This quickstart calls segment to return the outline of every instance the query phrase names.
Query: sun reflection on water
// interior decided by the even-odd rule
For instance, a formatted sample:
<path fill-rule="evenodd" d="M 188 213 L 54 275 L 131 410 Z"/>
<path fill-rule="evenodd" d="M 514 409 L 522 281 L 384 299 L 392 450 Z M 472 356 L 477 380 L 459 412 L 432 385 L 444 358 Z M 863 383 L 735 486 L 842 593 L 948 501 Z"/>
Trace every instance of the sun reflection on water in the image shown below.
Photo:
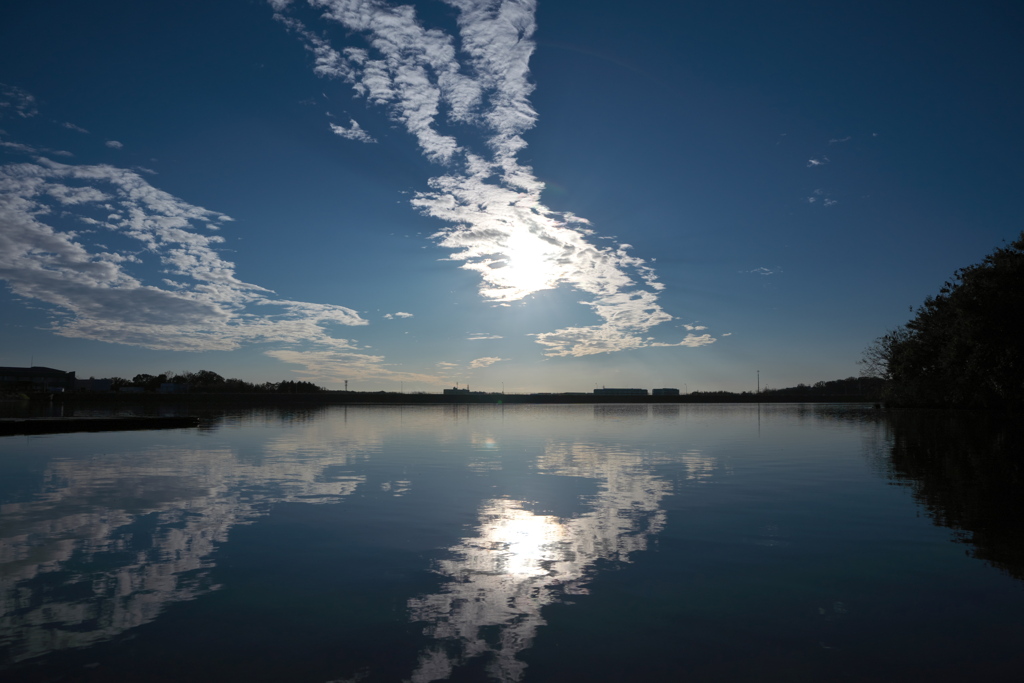
<path fill-rule="evenodd" d="M 599 493 L 587 500 L 578 513 L 567 517 L 531 513 L 528 502 L 511 498 L 495 498 L 482 502 L 475 531 L 450 548 L 450 557 L 438 562 L 436 571 L 449 579 L 440 591 L 409 600 L 410 620 L 424 624 L 424 631 L 435 643 L 421 652 L 418 665 L 409 680 L 415 683 L 446 680 L 472 660 L 484 657 L 490 678 L 505 682 L 521 681 L 527 665 L 518 655 L 530 647 L 540 627 L 546 623 L 542 609 L 569 596 L 586 595 L 593 568 L 600 559 L 629 563 L 631 554 L 647 548 L 648 539 L 662 528 L 666 515 L 659 502 L 670 493 L 671 485 L 651 472 L 646 454 L 624 448 L 576 441 L 548 443 L 537 463 L 540 474 L 595 479 Z"/>
<path fill-rule="evenodd" d="M 547 575 L 551 570 L 544 565 L 558 559 L 558 544 L 565 534 L 556 517 L 536 515 L 522 509 L 516 501 L 495 501 L 492 520 L 481 528 L 483 540 L 493 548 L 494 571 L 518 577 Z"/>

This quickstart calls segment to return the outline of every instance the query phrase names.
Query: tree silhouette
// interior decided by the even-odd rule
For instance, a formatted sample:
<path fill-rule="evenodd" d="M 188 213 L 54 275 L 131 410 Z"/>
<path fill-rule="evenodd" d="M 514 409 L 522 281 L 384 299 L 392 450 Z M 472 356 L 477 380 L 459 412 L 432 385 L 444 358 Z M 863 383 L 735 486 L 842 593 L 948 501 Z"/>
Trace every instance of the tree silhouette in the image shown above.
<path fill-rule="evenodd" d="M 1024 403 L 1024 359 L 1021 354 L 1021 341 L 1024 337 L 1024 236 L 1023 232 L 1016 241 L 993 252 L 980 263 L 960 269 L 943 286 L 937 296 L 927 298 L 907 324 L 878 338 L 865 352 L 862 361 L 865 371 L 888 380 L 887 397 L 894 404 L 981 407 L 1000 407 Z"/>

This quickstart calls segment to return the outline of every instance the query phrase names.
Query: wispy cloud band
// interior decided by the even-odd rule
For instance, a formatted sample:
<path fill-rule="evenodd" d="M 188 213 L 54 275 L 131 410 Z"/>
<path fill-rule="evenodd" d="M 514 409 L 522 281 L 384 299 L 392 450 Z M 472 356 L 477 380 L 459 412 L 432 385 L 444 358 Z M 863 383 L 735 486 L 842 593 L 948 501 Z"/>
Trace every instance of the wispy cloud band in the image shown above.
<path fill-rule="evenodd" d="M 215 249 L 224 239 L 217 234 L 218 227 L 231 220 L 227 215 L 195 206 L 153 187 L 135 172 L 107 165 L 68 165 L 39 157 L 34 163 L 0 165 L 0 275 L 15 294 L 54 306 L 54 331 L 65 336 L 168 350 L 204 351 L 233 349 L 246 342 L 289 344 L 308 342 L 332 348 L 351 348 L 350 342 L 328 336 L 325 325 L 362 325 L 367 323 L 356 311 L 343 306 L 276 299 L 269 290 L 238 279 L 233 264 L 223 259 Z M 138 272 L 148 260 L 164 275 L 159 285 L 145 282 Z M 121 244 L 121 248 L 101 247 L 107 240 Z M 90 235 L 91 249 L 83 237 Z"/>
<path fill-rule="evenodd" d="M 579 356 L 654 346 L 646 331 L 673 318 L 656 302 L 662 286 L 644 260 L 628 253 L 628 245 L 596 246 L 586 220 L 545 207 L 539 198 L 544 185 L 517 157 L 526 145 L 522 134 L 534 126 L 538 117 L 530 102 L 529 60 L 534 50 L 535 0 L 446 0 L 457 12 L 458 36 L 422 26 L 411 5 L 392 6 L 380 0 L 269 0 L 278 20 L 301 39 L 314 56 L 314 72 L 350 83 L 356 95 L 384 109 L 414 137 L 426 158 L 446 166 L 448 172 L 430 180 L 431 191 L 417 194 L 411 203 L 422 212 L 448 224 L 433 237 L 441 247 L 451 250 L 450 259 L 479 274 L 481 297 L 504 306 L 535 293 L 565 285 L 591 297 L 583 302 L 596 316 L 597 322 L 534 335 L 550 356 Z M 337 48 L 296 16 L 302 3 L 319 11 L 319 17 L 363 38 L 364 44 Z M 471 150 L 472 136 L 456 139 L 457 123 L 485 133 L 485 150 Z"/>

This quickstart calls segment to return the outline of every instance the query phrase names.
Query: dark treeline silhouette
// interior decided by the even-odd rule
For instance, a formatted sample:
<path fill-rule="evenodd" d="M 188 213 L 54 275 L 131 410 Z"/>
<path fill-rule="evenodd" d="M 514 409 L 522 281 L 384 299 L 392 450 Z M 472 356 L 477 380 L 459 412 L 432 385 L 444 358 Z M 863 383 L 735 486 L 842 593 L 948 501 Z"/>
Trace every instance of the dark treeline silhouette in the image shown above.
<path fill-rule="evenodd" d="M 819 381 L 813 385 L 799 384 L 793 387 L 778 389 L 765 388 L 761 393 L 762 398 L 791 401 L 796 400 L 849 400 L 845 397 L 856 397 L 866 400 L 873 400 L 880 396 L 885 383 L 881 378 L 873 377 L 851 377 L 828 381 Z"/>
<path fill-rule="evenodd" d="M 886 379 L 884 398 L 890 405 L 985 408 L 1024 406 L 1024 238 L 1024 232 L 1017 240 L 987 256 L 981 263 L 957 270 L 952 279 L 944 284 L 937 296 L 927 298 L 908 323 L 879 337 L 865 350 L 862 362 L 864 374 Z"/>
<path fill-rule="evenodd" d="M 930 411 L 902 411 L 887 411 L 885 419 L 891 429 L 892 443 L 885 466 L 891 478 L 912 488 L 914 497 L 924 506 L 936 524 L 955 529 L 957 540 L 972 545 L 971 554 L 994 565 L 1018 579 L 1024 579 L 1024 498 L 1020 494 L 1024 485 L 1024 464 L 1019 456 L 1024 450 L 1024 427 L 999 413 Z"/>
<path fill-rule="evenodd" d="M 187 371 L 179 373 L 167 372 L 159 375 L 137 374 L 130 380 L 117 377 L 112 378 L 112 389 L 119 391 L 125 388 L 136 388 L 151 392 L 226 393 L 315 393 L 327 391 L 323 388 L 307 381 L 294 381 L 268 382 L 257 384 L 234 378 L 225 378 L 215 372 L 207 370 L 200 370 L 196 372 Z"/>
<path fill-rule="evenodd" d="M 880 377 L 851 377 L 843 379 L 817 382 L 811 385 L 801 383 L 793 387 L 777 388 L 763 387 L 759 392 L 695 391 L 683 396 L 683 400 L 703 402 L 849 402 L 876 401 L 880 399 L 885 382 Z"/>
<path fill-rule="evenodd" d="M 878 401 L 881 394 L 883 379 L 869 377 L 853 377 L 777 389 L 765 386 L 758 392 L 696 391 L 680 395 L 610 396 L 580 393 L 524 393 L 474 392 L 470 394 L 448 395 L 418 392 L 409 394 L 383 391 L 366 392 L 350 391 L 331 391 L 307 381 L 287 381 L 257 384 L 234 378 L 226 378 L 207 369 L 196 372 L 164 373 L 159 375 L 137 374 L 130 380 L 116 377 L 111 380 L 113 392 L 120 394 L 142 391 L 148 394 L 190 395 L 197 398 L 204 395 L 235 396 L 309 395 L 309 399 L 338 403 L 633 403 L 736 402 L 825 402 Z"/>

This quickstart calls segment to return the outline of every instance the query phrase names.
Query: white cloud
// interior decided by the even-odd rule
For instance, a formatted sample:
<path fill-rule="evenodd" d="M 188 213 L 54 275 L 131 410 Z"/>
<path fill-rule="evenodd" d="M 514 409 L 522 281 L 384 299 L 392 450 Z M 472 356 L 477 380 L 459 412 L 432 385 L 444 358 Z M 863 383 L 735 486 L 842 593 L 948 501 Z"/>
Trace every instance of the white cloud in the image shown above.
<path fill-rule="evenodd" d="M 807 163 L 807 167 L 815 167 L 824 165 L 830 162 L 827 157 L 823 157 L 819 159 L 809 159 Z"/>
<path fill-rule="evenodd" d="M 121 149 L 125 146 L 121 142 L 114 140 L 109 140 L 105 142 L 106 146 L 113 149 Z"/>
<path fill-rule="evenodd" d="M 666 347 L 681 346 L 694 348 L 707 345 L 714 343 L 717 340 L 708 334 L 698 336 L 691 334 L 687 334 L 683 340 L 675 344 L 654 342 L 650 346 L 659 347 Z"/>
<path fill-rule="evenodd" d="M 150 185 L 136 172 L 107 165 L 68 165 L 40 158 L 34 163 L 0 165 L 0 276 L 16 295 L 52 306 L 54 331 L 63 336 L 174 351 L 230 350 L 248 343 L 267 343 L 286 348 L 302 344 L 328 351 L 350 351 L 353 343 L 330 336 L 325 329 L 331 325 L 366 325 L 357 312 L 342 306 L 279 299 L 264 288 L 237 279 L 233 264 L 219 256 L 216 246 L 224 241 L 216 232 L 229 216 L 190 204 Z M 163 287 L 146 283 L 134 270 L 144 259 L 160 268 Z M 117 251 L 86 242 L 86 237 L 96 240 L 105 233 L 118 235 L 128 245 Z M 86 230 L 61 229 L 70 219 Z"/>
<path fill-rule="evenodd" d="M 0 83 L 0 119 L 5 115 L 12 114 L 22 118 L 30 118 L 38 113 L 37 103 L 35 97 L 22 89 L 8 84 Z"/>
<path fill-rule="evenodd" d="M 806 198 L 807 202 L 810 204 L 814 204 L 821 201 L 822 205 L 826 207 L 832 206 L 838 203 L 838 201 L 829 197 L 829 193 L 822 189 L 815 189 L 813 195 Z"/>
<path fill-rule="evenodd" d="M 848 142 L 852 139 L 852 136 L 848 136 L 841 138 L 835 138 L 828 140 L 829 144 L 836 144 Z"/>
<path fill-rule="evenodd" d="M 350 119 L 350 125 L 347 129 L 343 126 L 331 123 L 330 128 L 335 134 L 347 139 L 367 143 L 375 143 L 378 141 L 370 135 L 364 130 L 360 126 L 354 119 Z"/>
<path fill-rule="evenodd" d="M 683 326 L 686 330 L 693 331 L 700 331 L 708 329 L 706 326 L 696 325 L 684 324 Z"/>
<path fill-rule="evenodd" d="M 295 16 L 300 4 L 271 0 L 277 19 L 302 40 L 314 57 L 314 73 L 348 82 L 358 96 L 384 109 L 413 136 L 426 158 L 446 166 L 445 173 L 428 181 L 432 190 L 416 194 L 411 203 L 422 212 L 448 224 L 432 237 L 450 252 L 449 259 L 480 276 L 480 297 L 503 306 L 542 291 L 566 285 L 582 293 L 598 323 L 533 334 L 550 356 L 578 356 L 650 346 L 649 329 L 673 318 L 657 303 L 657 293 L 664 287 L 644 260 L 629 253 L 629 244 L 598 246 L 587 221 L 568 213 L 552 211 L 539 200 L 544 185 L 517 156 L 527 146 L 522 135 L 536 124 L 537 115 L 528 99 L 534 87 L 529 78 L 529 60 L 534 50 L 535 4 L 532 0 L 495 1 L 447 0 L 457 11 L 458 35 L 421 26 L 411 5 L 391 6 L 379 0 L 308 0 L 320 19 L 342 25 L 349 36 L 365 42 L 336 49 Z M 331 126 L 337 134 L 365 133 L 353 119 L 349 127 Z M 470 150 L 481 130 L 486 138 L 486 152 Z M 456 137 L 463 129 L 457 123 L 473 129 L 464 142 Z M 440 132 L 443 119 L 449 124 Z"/>
<path fill-rule="evenodd" d="M 500 335 L 493 335 L 485 333 L 471 333 L 467 338 L 467 340 L 475 341 L 476 340 L 495 340 L 504 338 Z"/>
<path fill-rule="evenodd" d="M 741 271 L 743 272 L 762 275 L 763 276 L 767 276 L 776 274 L 782 272 L 779 268 L 772 269 L 765 267 L 760 267 L 747 271 Z M 697 329 L 703 329 L 702 327 Z"/>
<path fill-rule="evenodd" d="M 89 131 L 85 129 L 70 122 L 65 122 L 61 124 L 64 128 L 85 134 L 89 134 Z"/>
<path fill-rule="evenodd" d="M 323 17 L 341 24 L 351 31 L 367 35 L 371 46 L 380 58 L 371 58 L 366 50 L 350 49 L 343 54 L 333 49 L 296 19 L 281 17 L 282 23 L 305 40 L 309 49 L 316 55 L 316 72 L 321 75 L 339 77 L 353 84 L 357 92 L 374 104 L 386 106 L 394 119 L 414 135 L 427 158 L 441 162 L 449 162 L 459 148 L 453 137 L 439 134 L 434 125 L 442 103 L 465 101 L 464 86 L 473 82 L 460 73 L 451 39 L 440 31 L 424 29 L 417 24 L 413 7 L 408 6 L 390 7 L 372 0 L 310 0 L 310 4 L 323 10 Z M 279 12 L 287 8 L 279 3 L 273 7 Z"/>
<path fill-rule="evenodd" d="M 48 154 L 65 157 L 70 157 L 74 156 L 71 152 L 60 150 L 54 150 L 46 148 L 39 148 L 23 143 L 0 140 L 0 149 L 29 155 Z M 0 130 L 0 135 L 4 134 L 4 131 Z"/>
<path fill-rule="evenodd" d="M 602 325 L 564 328 L 553 332 L 534 335 L 539 343 L 547 347 L 547 356 L 566 356 L 577 357 L 642 348 L 651 345 L 650 341 L 619 327 L 607 323 Z"/>
<path fill-rule="evenodd" d="M 478 369 L 487 367 L 495 363 L 505 360 L 499 357 L 481 357 L 470 362 L 469 369 Z"/>
<path fill-rule="evenodd" d="M 413 317 L 413 314 L 399 311 L 393 314 L 386 314 L 383 316 L 385 319 L 408 318 Z"/>
<path fill-rule="evenodd" d="M 12 151 L 25 153 L 28 154 L 37 154 L 39 150 L 26 144 L 0 140 L 0 148 L 7 149 Z"/>
<path fill-rule="evenodd" d="M 286 363 L 298 365 L 304 369 L 296 371 L 299 377 L 318 384 L 329 383 L 340 383 L 346 381 L 363 381 L 376 380 L 433 383 L 441 383 L 447 380 L 445 376 L 402 371 L 387 364 L 383 356 L 363 354 L 344 349 L 324 349 L 309 351 L 290 349 L 278 349 L 265 352 L 267 355 Z"/>

